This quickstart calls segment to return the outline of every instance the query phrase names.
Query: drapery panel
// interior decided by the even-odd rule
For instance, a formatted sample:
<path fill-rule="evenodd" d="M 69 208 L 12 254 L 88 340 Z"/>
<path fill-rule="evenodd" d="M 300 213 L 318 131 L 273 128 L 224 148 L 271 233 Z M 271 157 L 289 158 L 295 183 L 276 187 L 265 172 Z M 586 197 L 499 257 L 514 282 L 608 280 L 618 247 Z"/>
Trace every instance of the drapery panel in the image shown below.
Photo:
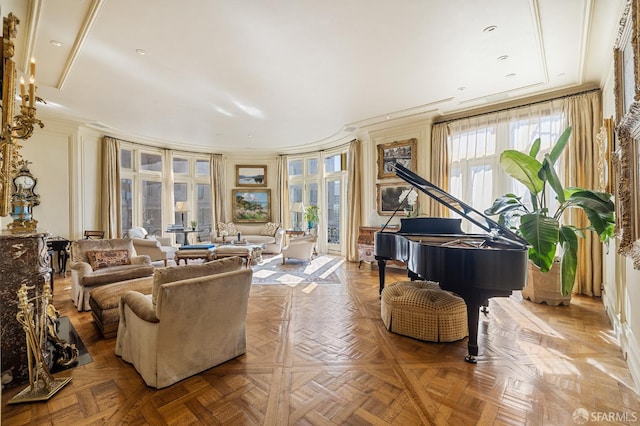
<path fill-rule="evenodd" d="M 567 118 L 568 125 L 572 126 L 572 137 L 569 143 L 571 147 L 565 151 L 565 163 L 564 178 L 566 186 L 574 186 L 594 190 L 598 190 L 599 174 L 597 165 L 601 155 L 595 142 L 603 121 L 600 90 L 579 95 L 564 98 L 563 110 Z M 602 246 L 598 236 L 592 232 L 585 232 L 585 238 L 578 238 L 578 263 L 576 281 L 574 288 L 574 293 L 583 294 L 591 296 L 601 296 L 601 285 L 603 281 Z M 589 224 L 585 214 L 581 209 L 569 209 L 569 222 L 580 228 L 584 228 Z"/>
<path fill-rule="evenodd" d="M 357 243 L 362 217 L 362 170 L 361 165 L 362 161 L 361 154 L 361 141 L 355 140 L 349 144 L 348 159 L 348 165 L 347 200 L 347 210 L 346 255 L 347 260 L 355 262 L 359 260 L 358 247 Z"/>
<path fill-rule="evenodd" d="M 278 221 L 284 229 L 290 229 L 291 227 L 289 209 L 290 211 L 289 200 L 288 173 L 288 163 L 287 165 L 288 158 L 285 154 L 278 157 L 277 170 L 277 187 L 276 189 L 279 201 L 279 216 Z"/>
<path fill-rule="evenodd" d="M 212 154 L 211 157 L 211 170 L 210 168 L 212 187 L 212 194 L 214 217 L 212 228 L 216 228 L 219 222 L 227 223 L 227 218 L 226 213 L 228 209 L 227 202 L 226 171 L 224 160 L 221 154 Z"/>
<path fill-rule="evenodd" d="M 431 135 L 431 149 L 430 182 L 447 192 L 449 188 L 449 177 L 450 169 L 449 165 L 448 140 L 448 128 L 447 123 L 440 123 L 432 126 Z M 434 217 L 450 217 L 450 211 L 447 207 L 429 198 L 427 205 L 427 215 Z"/>
<path fill-rule="evenodd" d="M 101 219 L 105 234 L 105 238 L 109 239 L 121 237 L 121 232 L 120 165 L 120 145 L 119 140 L 105 136 L 103 139 L 102 152 L 103 164 L 101 188 L 102 198 Z"/>

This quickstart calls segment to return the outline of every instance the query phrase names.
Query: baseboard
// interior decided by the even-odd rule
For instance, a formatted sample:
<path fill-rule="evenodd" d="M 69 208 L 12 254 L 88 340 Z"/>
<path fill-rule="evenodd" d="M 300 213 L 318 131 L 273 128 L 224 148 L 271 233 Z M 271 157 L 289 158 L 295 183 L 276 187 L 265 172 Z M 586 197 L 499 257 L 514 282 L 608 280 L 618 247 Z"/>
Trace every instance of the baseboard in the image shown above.
<path fill-rule="evenodd" d="M 604 291 L 602 295 L 603 304 L 606 312 L 611 322 L 615 336 L 620 346 L 633 379 L 636 393 L 640 393 L 640 347 L 627 323 L 623 323 L 615 310 L 615 301 L 610 298 L 608 292 Z"/>

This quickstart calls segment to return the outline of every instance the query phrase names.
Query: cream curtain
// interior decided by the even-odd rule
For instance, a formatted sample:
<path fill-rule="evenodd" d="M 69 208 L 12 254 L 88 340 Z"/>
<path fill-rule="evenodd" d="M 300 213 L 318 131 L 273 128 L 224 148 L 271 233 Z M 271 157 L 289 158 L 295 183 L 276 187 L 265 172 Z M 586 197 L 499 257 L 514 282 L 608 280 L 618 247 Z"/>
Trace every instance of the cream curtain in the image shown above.
<path fill-rule="evenodd" d="M 102 179 L 102 206 L 101 210 L 102 214 L 102 222 L 105 232 L 105 238 L 109 239 L 114 238 L 118 238 L 122 236 L 121 216 L 120 181 L 120 144 L 118 140 L 110 137 L 103 137 L 102 154 L 103 162 Z"/>
<path fill-rule="evenodd" d="M 173 161 L 173 151 L 168 149 L 163 149 L 162 153 L 163 161 L 162 159 L 163 175 L 162 183 L 163 187 L 163 193 L 168 195 L 163 202 L 162 222 L 166 224 L 170 224 L 175 223 L 175 213 L 174 184 Z M 171 234 L 175 236 L 177 234 Z"/>
<path fill-rule="evenodd" d="M 279 221 L 284 229 L 291 229 L 289 207 L 288 169 L 288 158 L 285 154 L 278 157 L 277 172 L 277 186 L 276 190 L 279 195 Z"/>
<path fill-rule="evenodd" d="M 348 159 L 349 163 L 348 168 L 347 197 L 348 202 L 347 209 L 346 256 L 347 260 L 355 262 L 359 261 L 358 246 L 358 238 L 362 217 L 362 191 L 361 146 L 361 141 L 355 140 L 350 143 Z"/>
<path fill-rule="evenodd" d="M 212 231 L 217 228 L 217 223 L 222 222 L 227 222 L 227 216 L 226 214 L 229 209 L 227 203 L 226 170 L 223 158 L 221 154 L 211 154 L 211 167 L 210 171 L 211 175 L 212 191 L 212 204 L 214 217 L 214 221 L 212 224 Z"/>
<path fill-rule="evenodd" d="M 568 125 L 572 126 L 572 136 L 569 142 L 569 148 L 565 152 L 565 165 L 564 176 L 565 186 L 576 186 L 597 191 L 599 179 L 597 165 L 600 155 L 595 141 L 603 121 L 600 90 L 564 98 L 563 110 L 566 116 Z M 592 232 L 585 232 L 585 238 L 578 238 L 578 263 L 576 281 L 574 288 L 574 293 L 583 294 L 591 296 L 601 296 L 601 285 L 603 281 L 602 244 L 596 234 Z M 570 209 L 568 222 L 581 229 L 588 226 L 588 221 L 582 209 Z"/>
<path fill-rule="evenodd" d="M 448 146 L 448 127 L 447 123 L 440 123 L 433 126 L 431 132 L 431 162 L 430 166 L 431 172 L 429 181 L 445 191 L 449 191 L 449 174 L 450 174 Z M 429 198 L 428 201 L 427 215 L 434 217 L 449 217 L 450 211 L 447 207 Z"/>

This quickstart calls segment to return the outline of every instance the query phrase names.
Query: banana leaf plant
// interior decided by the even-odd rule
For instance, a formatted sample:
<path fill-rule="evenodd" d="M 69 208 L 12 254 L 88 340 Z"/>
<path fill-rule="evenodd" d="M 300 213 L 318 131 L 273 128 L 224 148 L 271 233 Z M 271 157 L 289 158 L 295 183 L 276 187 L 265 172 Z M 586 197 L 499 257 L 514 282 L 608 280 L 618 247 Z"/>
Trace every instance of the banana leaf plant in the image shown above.
<path fill-rule="evenodd" d="M 595 231 L 603 243 L 614 235 L 614 206 L 609 193 L 573 187 L 563 188 L 554 166 L 567 144 L 571 133 L 571 127 L 567 127 L 549 153 L 540 162 L 536 158 L 540 149 L 541 142 L 539 138 L 535 140 L 528 154 L 515 150 L 505 150 L 500 157 L 500 165 L 509 176 L 526 186 L 529 194 L 529 203 L 523 202 L 522 198 L 512 194 L 507 194 L 496 199 L 491 207 L 484 212 L 488 215 L 499 215 L 498 223 L 513 230 L 530 244 L 528 258 L 544 272 L 549 272 L 556 257 L 560 257 L 561 277 L 561 293 L 566 296 L 572 291 L 576 275 L 577 265 L 578 237 L 584 237 L 584 230 Z M 563 213 L 569 208 L 582 208 L 591 224 L 587 228 L 581 229 L 561 223 Z M 547 205 L 547 193 L 551 187 L 560 206 L 552 214 Z"/>

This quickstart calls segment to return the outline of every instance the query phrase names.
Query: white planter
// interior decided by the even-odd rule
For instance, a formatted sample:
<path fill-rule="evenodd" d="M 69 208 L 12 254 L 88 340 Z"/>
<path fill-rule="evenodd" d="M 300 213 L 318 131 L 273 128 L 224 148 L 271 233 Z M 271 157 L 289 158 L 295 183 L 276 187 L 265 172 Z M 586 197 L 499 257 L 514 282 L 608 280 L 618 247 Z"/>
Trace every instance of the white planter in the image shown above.
<path fill-rule="evenodd" d="M 571 299 L 571 294 L 563 296 L 560 289 L 560 275 L 561 269 L 559 263 L 555 263 L 549 272 L 543 272 L 532 262 L 528 262 L 528 277 L 526 286 L 522 289 L 522 297 L 536 303 L 543 303 L 554 306 L 562 305 L 569 306 Z"/>

